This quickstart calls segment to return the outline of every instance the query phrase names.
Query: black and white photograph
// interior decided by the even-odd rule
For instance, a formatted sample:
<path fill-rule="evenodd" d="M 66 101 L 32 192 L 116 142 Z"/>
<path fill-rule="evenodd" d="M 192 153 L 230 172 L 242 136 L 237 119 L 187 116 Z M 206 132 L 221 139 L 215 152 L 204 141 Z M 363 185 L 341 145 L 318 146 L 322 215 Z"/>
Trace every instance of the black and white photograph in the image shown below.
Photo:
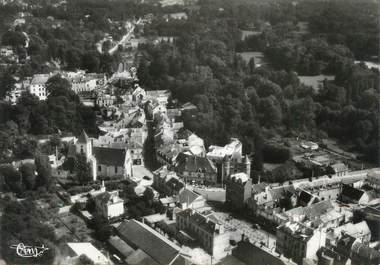
<path fill-rule="evenodd" d="M 380 0 L 0 0 L 0 265 L 380 265 Z"/>

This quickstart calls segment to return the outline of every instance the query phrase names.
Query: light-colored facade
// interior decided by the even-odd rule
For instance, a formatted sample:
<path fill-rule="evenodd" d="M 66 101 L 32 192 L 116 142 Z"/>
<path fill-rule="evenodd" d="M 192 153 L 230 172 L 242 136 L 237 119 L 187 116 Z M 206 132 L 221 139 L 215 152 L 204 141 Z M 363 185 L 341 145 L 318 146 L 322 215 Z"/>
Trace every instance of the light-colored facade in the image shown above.
<path fill-rule="evenodd" d="M 230 235 L 225 230 L 223 225 L 217 220 L 213 214 L 205 215 L 197 212 L 191 209 L 188 209 L 177 213 L 176 217 L 177 225 L 179 229 L 184 231 L 195 237 L 200 243 L 203 249 L 208 253 L 215 257 L 220 258 L 226 256 L 228 252 Z"/>
<path fill-rule="evenodd" d="M 313 229 L 302 224 L 298 222 L 288 222 L 284 224 L 279 226 L 276 233 L 277 238 L 276 247 L 276 252 L 286 257 L 291 259 L 298 264 L 303 264 L 303 259 L 316 259 L 317 252 L 321 247 L 325 246 L 326 238 L 326 233 L 321 229 Z"/>
<path fill-rule="evenodd" d="M 33 95 L 37 96 L 39 99 L 40 100 L 46 100 L 47 96 L 46 84 L 48 80 L 50 77 L 50 75 L 46 74 L 35 74 L 32 79 L 29 88 L 28 86 L 28 91 Z"/>
<path fill-rule="evenodd" d="M 95 204 L 98 211 L 102 213 L 102 214 L 105 218 L 109 219 L 121 216 L 125 213 L 124 206 L 124 200 L 119 197 L 118 191 L 116 191 L 108 192 L 104 190 L 104 193 L 102 193 L 95 197 Z"/>

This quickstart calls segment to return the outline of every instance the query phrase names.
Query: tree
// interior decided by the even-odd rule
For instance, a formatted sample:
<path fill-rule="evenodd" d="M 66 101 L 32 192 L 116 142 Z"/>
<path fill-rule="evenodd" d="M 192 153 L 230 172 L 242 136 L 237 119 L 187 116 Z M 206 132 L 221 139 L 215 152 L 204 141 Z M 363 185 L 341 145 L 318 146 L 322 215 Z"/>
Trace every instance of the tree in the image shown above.
<path fill-rule="evenodd" d="M 24 163 L 26 164 L 22 164 L 19 170 L 22 176 L 22 180 L 27 190 L 32 190 L 35 188 L 36 184 L 36 168 L 34 164 L 28 163 Z"/>
<path fill-rule="evenodd" d="M 16 31 L 8 31 L 2 35 L 2 43 L 3 45 L 18 46 L 24 46 L 26 41 L 26 37 L 25 36 L 22 32 Z"/>
<path fill-rule="evenodd" d="M 79 154 L 76 158 L 75 170 L 77 179 L 80 183 L 86 183 L 92 180 L 92 172 L 90 163 L 87 162 L 87 159 L 85 155 Z"/>
<path fill-rule="evenodd" d="M 22 182 L 22 178 L 20 172 L 15 169 L 12 165 L 8 164 L 0 166 L 0 175 L 3 177 L 6 190 L 11 191 L 16 193 L 20 193 L 23 191 Z"/>
<path fill-rule="evenodd" d="M 145 201 L 149 204 L 151 204 L 154 198 L 154 191 L 153 193 L 152 189 L 148 188 L 146 188 L 143 194 L 143 197 Z"/>
<path fill-rule="evenodd" d="M 9 71 L 5 71 L 1 77 L 0 84 L 0 98 L 4 98 L 7 93 L 13 89 L 16 82 L 16 81 L 13 76 Z"/>
<path fill-rule="evenodd" d="M 278 102 L 274 96 L 270 96 L 260 100 L 260 107 L 262 114 L 263 112 L 263 116 L 262 123 L 269 127 L 274 127 L 280 124 L 280 123 L 282 119 L 282 112 L 281 107 L 278 103 Z"/>
<path fill-rule="evenodd" d="M 48 156 L 44 155 L 37 155 L 35 159 L 35 162 L 37 174 L 36 184 L 38 188 L 42 186 L 47 187 L 45 188 L 49 190 L 52 187 L 53 183 L 51 167 Z"/>
<path fill-rule="evenodd" d="M 90 72 L 97 72 L 99 71 L 100 61 L 98 53 L 95 51 L 89 51 L 84 54 L 82 58 L 82 67 Z"/>

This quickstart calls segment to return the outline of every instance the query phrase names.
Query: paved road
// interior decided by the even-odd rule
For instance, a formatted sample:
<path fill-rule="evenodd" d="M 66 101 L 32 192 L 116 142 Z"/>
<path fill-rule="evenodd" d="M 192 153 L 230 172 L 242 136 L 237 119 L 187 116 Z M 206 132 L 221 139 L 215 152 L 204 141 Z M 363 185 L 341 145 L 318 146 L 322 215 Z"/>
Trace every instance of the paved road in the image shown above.
<path fill-rule="evenodd" d="M 235 240 L 237 242 L 241 240 L 243 233 L 245 237 L 249 238 L 250 242 L 258 245 L 261 244 L 267 247 L 267 250 L 274 251 L 275 247 L 276 239 L 273 235 L 261 229 L 253 228 L 252 224 L 246 221 L 239 219 L 229 217 L 228 213 L 219 212 L 215 212 L 215 216 L 224 223 L 225 228 L 230 231 L 231 235 L 231 239 Z"/>

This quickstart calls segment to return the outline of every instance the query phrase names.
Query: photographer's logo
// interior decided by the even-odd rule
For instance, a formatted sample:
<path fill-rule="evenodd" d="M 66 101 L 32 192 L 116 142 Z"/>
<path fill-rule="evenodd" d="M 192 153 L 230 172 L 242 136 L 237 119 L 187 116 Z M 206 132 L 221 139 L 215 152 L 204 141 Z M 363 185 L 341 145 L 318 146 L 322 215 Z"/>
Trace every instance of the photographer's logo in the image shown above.
<path fill-rule="evenodd" d="M 16 245 L 13 245 L 9 248 L 16 249 L 17 256 L 24 257 L 33 257 L 35 258 L 40 257 L 44 254 L 43 253 L 50 249 L 43 245 L 39 246 L 27 246 L 22 243 L 20 243 Z"/>

